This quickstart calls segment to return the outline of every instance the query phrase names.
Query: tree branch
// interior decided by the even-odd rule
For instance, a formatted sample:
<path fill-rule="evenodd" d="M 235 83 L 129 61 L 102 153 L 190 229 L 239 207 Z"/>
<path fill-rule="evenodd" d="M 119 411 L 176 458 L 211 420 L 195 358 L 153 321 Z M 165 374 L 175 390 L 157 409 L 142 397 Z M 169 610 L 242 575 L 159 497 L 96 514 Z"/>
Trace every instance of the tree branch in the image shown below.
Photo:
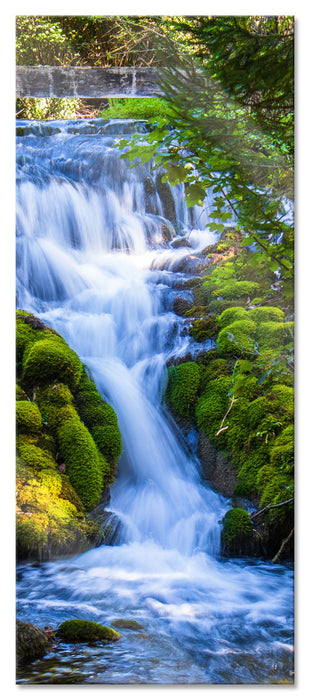
<path fill-rule="evenodd" d="M 280 548 L 275 556 L 273 557 L 272 562 L 273 564 L 277 563 L 278 560 L 284 549 L 290 540 L 294 532 L 294 528 L 293 527 L 286 539 L 282 541 Z"/>
<path fill-rule="evenodd" d="M 250 514 L 251 520 L 252 520 L 257 517 L 263 513 L 275 508 L 281 507 L 294 501 L 294 497 L 289 499 L 283 502 L 276 504 L 270 504 L 265 507 L 259 511 L 255 512 L 252 514 Z"/>

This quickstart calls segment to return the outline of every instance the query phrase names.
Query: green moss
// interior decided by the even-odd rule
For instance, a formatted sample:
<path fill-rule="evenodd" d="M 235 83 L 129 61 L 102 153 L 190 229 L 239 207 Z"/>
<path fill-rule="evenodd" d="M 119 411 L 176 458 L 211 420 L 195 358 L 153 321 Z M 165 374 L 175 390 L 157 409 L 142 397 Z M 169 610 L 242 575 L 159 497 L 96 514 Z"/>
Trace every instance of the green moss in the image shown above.
<path fill-rule="evenodd" d="M 64 407 L 61 411 L 62 418 L 65 418 L 58 430 L 58 436 L 60 451 L 63 456 L 67 469 L 67 473 L 73 486 L 86 509 L 90 510 L 96 506 L 99 502 L 103 484 L 102 471 L 97 448 L 93 439 L 86 427 L 80 420 L 77 413 L 70 407 Z"/>
<path fill-rule="evenodd" d="M 16 358 L 18 363 L 22 361 L 25 350 L 31 345 L 38 340 L 38 332 L 30 325 L 23 322 L 23 320 L 19 320 L 16 324 Z"/>
<path fill-rule="evenodd" d="M 212 338 L 216 335 L 218 330 L 216 324 L 213 319 L 209 317 L 199 319 L 195 320 L 189 330 L 189 334 L 193 337 L 196 342 L 202 342 L 208 338 Z"/>
<path fill-rule="evenodd" d="M 294 464 L 294 425 L 288 425 L 277 437 L 271 450 L 270 457 L 271 466 L 277 468 L 278 471 L 292 472 Z"/>
<path fill-rule="evenodd" d="M 43 422 L 54 435 L 58 425 L 60 409 L 64 406 L 73 404 L 73 397 L 69 387 L 62 383 L 55 383 L 44 388 L 39 388 L 36 392 L 36 399 L 39 406 Z"/>
<path fill-rule="evenodd" d="M 220 315 L 217 319 L 217 324 L 221 329 L 227 326 L 236 321 L 241 321 L 244 319 L 248 318 L 248 311 L 243 307 L 239 306 L 235 307 L 226 308 Z"/>
<path fill-rule="evenodd" d="M 166 400 L 169 406 L 174 410 L 177 415 L 187 417 L 193 415 L 198 390 L 200 382 L 201 370 L 200 366 L 194 362 L 183 363 L 176 367 L 168 367 L 168 381 L 166 393 Z"/>
<path fill-rule="evenodd" d="M 65 475 L 61 473 L 61 490 L 59 494 L 59 498 L 68 501 L 74 505 L 77 510 L 81 512 L 84 508 L 81 500 L 70 482 L 69 478 Z"/>
<path fill-rule="evenodd" d="M 197 402 L 196 411 L 196 416 L 199 428 L 204 431 L 212 442 L 216 442 L 216 434 L 220 427 L 221 422 L 230 404 L 228 393 L 232 385 L 231 377 L 221 376 L 207 383 L 205 390 Z"/>
<path fill-rule="evenodd" d="M 269 321 L 269 322 L 261 322 L 257 329 L 256 336 L 259 346 L 260 351 L 274 349 L 278 349 L 282 346 L 293 341 L 293 328 L 294 326 L 292 322 L 282 323 L 281 322 Z"/>
<path fill-rule="evenodd" d="M 263 508 L 268 505 L 275 505 L 283 502 L 293 497 L 294 491 L 293 479 L 286 474 L 279 474 L 272 468 L 270 468 L 269 477 L 263 490 L 260 502 L 259 507 Z M 280 520 L 286 517 L 287 513 L 287 509 L 286 506 L 269 511 L 268 519 L 273 522 L 275 519 Z M 262 480 L 262 475 L 260 474 L 260 484 Z"/>
<path fill-rule="evenodd" d="M 254 320 L 258 324 L 268 322 L 284 322 L 285 318 L 285 314 L 281 309 L 277 307 L 262 306 L 257 308 L 249 310 L 250 318 Z"/>
<path fill-rule="evenodd" d="M 240 300 L 235 299 L 231 300 L 225 300 L 220 298 L 218 299 L 213 299 L 209 301 L 208 308 L 208 312 L 217 316 L 221 314 L 224 310 L 232 308 L 244 308 L 245 302 L 244 300 Z"/>
<path fill-rule="evenodd" d="M 53 498 L 60 496 L 62 488 L 62 481 L 60 473 L 54 469 L 44 469 L 38 472 L 38 476 L 41 482 L 49 492 Z"/>
<path fill-rule="evenodd" d="M 16 401 L 22 401 L 26 399 L 26 396 L 24 392 L 18 384 L 16 384 Z"/>
<path fill-rule="evenodd" d="M 25 463 L 35 471 L 39 471 L 43 469 L 56 469 L 56 463 L 53 459 L 50 453 L 40 448 L 33 444 L 24 444 L 18 443 L 18 451 L 21 458 Z"/>
<path fill-rule="evenodd" d="M 254 337 L 256 326 L 256 324 L 249 319 L 245 319 L 240 321 L 236 321 L 222 329 L 219 334 L 217 340 L 217 344 L 219 349 L 224 355 L 228 354 L 247 355 L 254 355 L 255 351 L 255 342 Z"/>
<path fill-rule="evenodd" d="M 220 296 L 227 299 L 238 299 L 248 297 L 252 298 L 259 288 L 259 286 L 256 282 L 250 281 L 237 281 L 232 279 L 227 283 L 222 286 L 218 286 L 216 290 L 213 292 L 213 296 Z"/>
<path fill-rule="evenodd" d="M 277 400 L 279 404 L 279 409 L 282 415 L 286 415 L 285 416 L 287 420 L 293 421 L 294 415 L 294 388 L 283 384 L 273 384 L 271 388 L 272 393 L 275 394 Z"/>
<path fill-rule="evenodd" d="M 16 403 L 16 424 L 18 433 L 28 433 L 35 434 L 39 433 L 42 427 L 42 420 L 40 412 L 38 406 L 34 403 L 29 401 L 21 400 Z"/>
<path fill-rule="evenodd" d="M 71 390 L 74 390 L 78 383 L 82 372 L 82 365 L 76 353 L 61 339 L 57 335 L 35 342 L 24 355 L 23 364 L 23 379 L 26 386 L 43 386 L 57 382 L 62 382 L 68 385 Z"/>
<path fill-rule="evenodd" d="M 113 642 L 120 638 L 120 634 L 112 628 L 107 627 L 92 621 L 85 620 L 73 619 L 61 623 L 56 633 L 59 636 L 67 642 L 75 643 L 76 642 L 86 642 L 88 643 L 100 641 L 105 642 Z"/>
<path fill-rule="evenodd" d="M 227 360 L 223 359 L 215 359 L 210 362 L 206 367 L 203 367 L 201 377 L 200 388 L 203 393 L 208 383 L 214 379 L 223 375 L 228 376 L 230 373 L 230 369 Z"/>
<path fill-rule="evenodd" d="M 256 496 L 258 491 L 258 474 L 268 461 L 269 457 L 269 453 L 268 449 L 260 449 L 251 451 L 249 456 L 247 457 L 238 471 L 238 483 L 235 491 L 235 495 L 244 496 Z"/>
<path fill-rule="evenodd" d="M 228 511 L 225 515 L 223 521 L 223 525 L 222 536 L 224 544 L 229 544 L 237 537 L 238 537 L 250 534 L 252 530 L 251 525 L 251 521 L 248 512 L 241 508 L 233 508 Z"/>
<path fill-rule="evenodd" d="M 99 425 L 95 426 L 92 431 L 92 435 L 97 446 L 101 453 L 106 457 L 115 460 L 119 458 L 122 452 L 122 442 L 120 433 L 117 426 L 107 424 L 103 426 Z"/>

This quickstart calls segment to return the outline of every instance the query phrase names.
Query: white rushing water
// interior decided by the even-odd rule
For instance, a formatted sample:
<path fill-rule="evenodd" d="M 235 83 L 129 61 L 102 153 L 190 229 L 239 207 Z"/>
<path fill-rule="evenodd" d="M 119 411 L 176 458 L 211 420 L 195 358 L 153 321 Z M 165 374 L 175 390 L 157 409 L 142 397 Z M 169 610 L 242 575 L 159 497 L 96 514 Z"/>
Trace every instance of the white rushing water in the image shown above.
<path fill-rule="evenodd" d="M 206 227 L 212 194 L 208 195 L 204 207 L 188 212 L 183 201 L 182 186 L 161 196 L 148 167 L 142 166 L 129 170 L 126 162 L 120 160 L 114 146 L 123 131 L 134 129 L 132 123 L 94 121 L 42 123 L 19 122 L 17 144 L 17 306 L 37 315 L 64 337 L 89 369 L 100 392 L 111 403 L 117 414 L 124 445 L 116 482 L 112 485 L 109 509 L 120 524 L 116 546 L 102 546 L 70 560 L 35 566 L 21 566 L 18 587 L 18 617 L 41 625 L 54 625 L 73 616 L 111 624 L 115 618 L 133 618 L 142 623 L 144 635 L 124 630 L 120 642 L 103 653 L 92 648 L 84 657 L 69 649 L 67 659 L 51 657 L 54 673 L 37 663 L 19 682 L 64 682 L 111 683 L 153 682 L 158 683 L 253 683 L 292 679 L 292 572 L 286 567 L 251 561 L 220 560 L 220 522 L 230 503 L 201 482 L 196 456 L 184 446 L 161 404 L 166 364 L 173 357 L 185 357 L 189 350 L 195 355 L 197 348 L 186 332 L 187 322 L 172 311 L 180 281 L 194 273 L 200 251 L 216 239 Z"/>

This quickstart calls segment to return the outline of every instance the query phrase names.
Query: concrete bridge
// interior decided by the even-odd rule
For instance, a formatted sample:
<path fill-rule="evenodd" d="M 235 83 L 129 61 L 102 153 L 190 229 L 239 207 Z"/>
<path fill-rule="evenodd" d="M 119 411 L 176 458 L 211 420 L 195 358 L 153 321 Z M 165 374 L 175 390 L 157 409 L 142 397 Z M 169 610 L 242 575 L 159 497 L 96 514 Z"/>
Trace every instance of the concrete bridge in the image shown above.
<path fill-rule="evenodd" d="M 67 97 L 82 98 L 104 98 L 151 97 L 161 93 L 157 85 L 157 70 L 153 68 L 112 67 L 106 68 L 100 67 L 16 66 L 16 97 L 55 98 Z"/>

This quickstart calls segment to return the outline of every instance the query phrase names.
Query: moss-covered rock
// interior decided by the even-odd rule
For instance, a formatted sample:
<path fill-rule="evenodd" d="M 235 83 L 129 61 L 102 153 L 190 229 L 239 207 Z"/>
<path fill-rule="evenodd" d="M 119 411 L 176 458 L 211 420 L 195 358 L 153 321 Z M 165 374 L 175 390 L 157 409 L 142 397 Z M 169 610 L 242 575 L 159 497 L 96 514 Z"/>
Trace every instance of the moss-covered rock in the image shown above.
<path fill-rule="evenodd" d="M 261 322 L 257 329 L 256 336 L 259 346 L 260 351 L 275 349 L 279 349 L 284 345 L 293 341 L 293 334 L 294 324 L 291 322 L 284 323 L 275 321 Z"/>
<path fill-rule="evenodd" d="M 119 639 L 120 635 L 117 631 L 112 628 L 104 626 L 95 622 L 86 620 L 72 619 L 73 620 L 68 620 L 60 624 L 56 631 L 56 635 L 60 637 L 65 641 L 71 643 L 78 643 L 80 642 L 91 643 L 100 641 L 105 643 L 114 642 Z"/>
<path fill-rule="evenodd" d="M 248 312 L 251 319 L 255 321 L 258 324 L 268 322 L 284 322 L 285 318 L 285 315 L 283 310 L 277 307 L 261 306 L 254 309 L 250 309 Z"/>
<path fill-rule="evenodd" d="M 36 626 L 16 619 L 16 651 L 17 663 L 22 662 L 27 662 L 42 657 L 47 652 L 51 645 L 51 641 L 50 639 L 43 630 Z"/>
<path fill-rule="evenodd" d="M 203 393 L 198 400 L 196 407 L 196 416 L 199 428 L 204 431 L 212 443 L 216 442 L 216 434 L 220 428 L 221 422 L 225 415 L 230 403 L 229 396 L 229 392 L 232 386 L 232 381 L 230 376 L 220 376 L 208 383 Z"/>
<path fill-rule="evenodd" d="M 226 308 L 217 318 L 217 324 L 220 329 L 224 328 L 224 327 L 228 326 L 236 321 L 241 321 L 244 319 L 248 318 L 248 312 L 243 306 L 234 307 Z"/>
<path fill-rule="evenodd" d="M 166 393 L 166 400 L 168 404 L 178 416 L 188 417 L 193 415 L 200 381 L 201 369 L 197 363 L 193 362 L 181 363 L 176 367 L 168 367 L 168 381 Z"/>
<path fill-rule="evenodd" d="M 270 460 L 271 466 L 277 468 L 277 471 L 292 472 L 294 465 L 294 425 L 287 425 L 277 437 L 271 449 L 270 456 Z"/>
<path fill-rule="evenodd" d="M 26 400 L 27 397 L 26 397 L 25 393 L 17 383 L 16 386 L 16 401 Z"/>
<path fill-rule="evenodd" d="M 23 362 L 23 380 L 26 386 L 44 386 L 57 382 L 64 382 L 72 391 L 77 387 L 82 371 L 82 365 L 77 355 L 63 340 L 56 336 L 53 336 L 46 339 L 40 340 L 34 343 L 24 355 Z"/>
<path fill-rule="evenodd" d="M 217 345 L 221 353 L 225 355 L 230 354 L 234 354 L 244 356 L 251 356 L 255 355 L 255 336 L 256 324 L 246 317 L 244 320 L 236 321 L 223 328 L 220 332 L 217 339 Z"/>
<path fill-rule="evenodd" d="M 66 407 L 61 410 L 61 416 L 62 420 L 58 429 L 58 438 L 60 450 L 63 456 L 67 469 L 67 473 L 73 486 L 86 509 L 90 510 L 98 504 L 103 486 L 103 482 L 101 466 L 96 445 L 92 437 L 86 427 L 81 421 L 76 411 L 71 407 Z"/>
<path fill-rule="evenodd" d="M 122 442 L 120 433 L 118 427 L 114 425 L 107 424 L 105 425 L 96 425 L 92 431 L 92 435 L 97 446 L 101 453 L 106 457 L 113 460 L 117 460 L 120 456 L 122 452 Z"/>
<path fill-rule="evenodd" d="M 213 291 L 213 296 L 219 296 L 229 300 L 236 299 L 244 298 L 253 297 L 258 290 L 259 286 L 256 282 L 252 281 L 243 281 L 229 280 L 228 283 L 218 287 Z"/>
<path fill-rule="evenodd" d="M 30 443 L 21 439 L 17 444 L 19 454 L 21 459 L 31 468 L 36 471 L 39 471 L 45 469 L 56 469 L 56 463 L 51 454 L 47 451 L 40 448 L 35 444 Z"/>
<path fill-rule="evenodd" d="M 42 427 L 42 420 L 40 412 L 38 407 L 35 403 L 25 400 L 21 400 L 16 403 L 16 427 L 18 433 L 23 433 L 38 434 Z"/>
<path fill-rule="evenodd" d="M 189 334 L 193 337 L 196 342 L 202 342 L 209 338 L 214 337 L 217 333 L 218 329 L 216 324 L 212 317 L 206 317 L 195 320 L 189 330 Z"/>
<path fill-rule="evenodd" d="M 118 627 L 120 629 L 129 629 L 133 631 L 138 631 L 143 630 L 143 626 L 135 620 L 127 619 L 120 618 L 120 619 L 113 620 L 111 623 L 114 627 Z"/>
<path fill-rule="evenodd" d="M 250 534 L 252 529 L 251 526 L 251 520 L 248 512 L 241 508 L 231 508 L 225 515 L 223 521 L 222 537 L 225 544 L 230 544 L 235 538 L 239 538 L 241 536 Z"/>

